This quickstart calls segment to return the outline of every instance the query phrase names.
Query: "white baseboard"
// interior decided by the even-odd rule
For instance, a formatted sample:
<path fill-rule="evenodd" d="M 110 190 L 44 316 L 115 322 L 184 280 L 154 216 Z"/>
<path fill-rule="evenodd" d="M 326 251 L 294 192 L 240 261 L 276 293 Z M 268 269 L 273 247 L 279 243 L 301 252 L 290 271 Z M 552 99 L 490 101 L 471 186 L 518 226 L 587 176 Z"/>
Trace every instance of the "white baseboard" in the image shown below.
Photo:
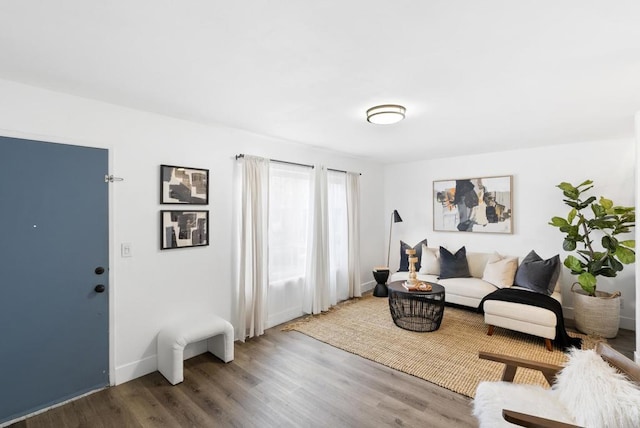
<path fill-rule="evenodd" d="M 115 385 L 121 384 L 145 375 L 153 372 L 158 369 L 157 360 L 157 355 L 153 355 L 137 361 L 132 362 L 116 368 L 116 374 Z M 207 345 L 207 340 L 203 340 L 198 342 L 187 344 L 183 353 L 184 360 L 186 360 L 203 353 L 208 352 Z"/>
<path fill-rule="evenodd" d="M 137 378 L 153 372 L 157 370 L 157 356 L 153 355 L 115 368 L 115 386 Z"/>
<path fill-rule="evenodd" d="M 375 287 L 376 283 L 375 281 L 367 281 L 369 282 L 362 283 L 361 286 L 361 290 L 362 292 L 366 292 L 371 290 Z"/>

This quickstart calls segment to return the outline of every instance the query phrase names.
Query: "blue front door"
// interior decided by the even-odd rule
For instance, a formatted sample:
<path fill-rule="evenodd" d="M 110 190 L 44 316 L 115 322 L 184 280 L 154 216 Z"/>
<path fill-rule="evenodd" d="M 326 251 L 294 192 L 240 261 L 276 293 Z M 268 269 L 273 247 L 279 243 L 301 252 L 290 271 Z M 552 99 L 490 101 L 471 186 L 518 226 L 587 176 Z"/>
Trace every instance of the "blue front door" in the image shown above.
<path fill-rule="evenodd" d="M 16 418 L 92 390 L 108 385 L 108 283 L 109 268 L 108 247 L 108 186 L 103 179 L 108 170 L 108 150 L 0 137 L 0 330 L 0 423 Z"/>

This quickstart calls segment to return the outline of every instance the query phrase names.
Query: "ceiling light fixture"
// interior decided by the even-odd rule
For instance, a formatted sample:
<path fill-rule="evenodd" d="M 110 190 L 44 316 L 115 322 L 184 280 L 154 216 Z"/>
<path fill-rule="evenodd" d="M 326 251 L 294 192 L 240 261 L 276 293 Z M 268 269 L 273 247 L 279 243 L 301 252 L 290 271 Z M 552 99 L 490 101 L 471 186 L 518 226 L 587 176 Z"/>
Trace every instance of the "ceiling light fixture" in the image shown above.
<path fill-rule="evenodd" d="M 406 110 L 404 106 L 392 104 L 386 104 L 369 108 L 367 111 L 367 121 L 374 124 L 394 124 L 404 119 Z"/>

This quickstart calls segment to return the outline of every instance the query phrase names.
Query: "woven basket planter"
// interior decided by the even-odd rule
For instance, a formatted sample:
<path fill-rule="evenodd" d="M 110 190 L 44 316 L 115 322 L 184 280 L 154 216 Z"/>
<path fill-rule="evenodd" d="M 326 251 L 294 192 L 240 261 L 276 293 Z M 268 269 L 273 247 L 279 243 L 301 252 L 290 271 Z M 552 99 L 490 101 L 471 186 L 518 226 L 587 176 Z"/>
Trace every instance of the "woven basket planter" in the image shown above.
<path fill-rule="evenodd" d="M 611 293 L 596 291 L 596 296 L 590 296 L 579 287 L 579 284 L 574 283 L 571 288 L 574 299 L 574 314 L 576 327 L 580 332 L 591 335 L 596 335 L 605 338 L 615 338 L 618 332 L 620 319 L 620 291 Z M 576 285 L 578 285 L 577 289 L 573 290 Z"/>

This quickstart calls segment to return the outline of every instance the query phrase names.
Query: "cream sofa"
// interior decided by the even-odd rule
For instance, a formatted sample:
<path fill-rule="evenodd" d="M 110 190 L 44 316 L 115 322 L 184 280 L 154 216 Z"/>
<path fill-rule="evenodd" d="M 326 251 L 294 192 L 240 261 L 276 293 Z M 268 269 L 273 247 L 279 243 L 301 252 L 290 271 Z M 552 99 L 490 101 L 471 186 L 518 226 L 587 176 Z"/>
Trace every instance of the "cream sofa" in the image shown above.
<path fill-rule="evenodd" d="M 423 247 L 421 267 L 417 275 L 418 280 L 437 283 L 445 287 L 445 302 L 477 308 L 484 297 L 499 288 L 494 284 L 483 279 L 488 261 L 493 257 L 495 253 L 467 252 L 466 256 L 469 268 L 470 278 L 456 278 L 438 279 L 437 261 L 427 259 L 437 253 L 436 249 Z M 556 337 L 556 316 L 552 311 L 539 307 L 516 303 L 493 300 L 489 300 L 484 303 L 484 321 L 489 326 L 487 334 L 492 335 L 496 326 L 545 338 L 545 346 L 551 351 L 551 341 Z M 407 280 L 409 272 L 397 272 L 392 274 L 389 281 Z M 551 297 L 562 303 L 559 283 L 558 281 Z"/>

